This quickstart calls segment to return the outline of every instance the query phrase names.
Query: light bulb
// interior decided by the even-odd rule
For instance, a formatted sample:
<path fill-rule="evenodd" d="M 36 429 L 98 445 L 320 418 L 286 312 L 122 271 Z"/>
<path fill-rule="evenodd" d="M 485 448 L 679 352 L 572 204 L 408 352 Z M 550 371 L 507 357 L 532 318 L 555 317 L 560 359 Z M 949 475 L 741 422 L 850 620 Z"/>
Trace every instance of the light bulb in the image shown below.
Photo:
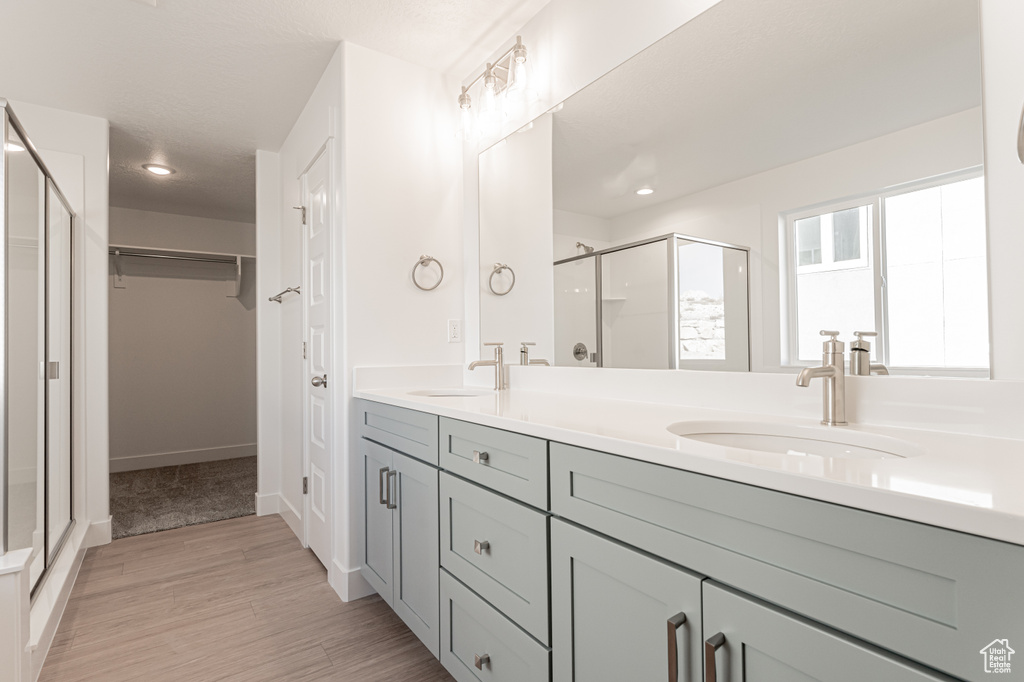
<path fill-rule="evenodd" d="M 635 193 L 642 196 L 649 195 L 654 193 L 653 189 L 649 187 L 644 187 L 636 190 Z"/>

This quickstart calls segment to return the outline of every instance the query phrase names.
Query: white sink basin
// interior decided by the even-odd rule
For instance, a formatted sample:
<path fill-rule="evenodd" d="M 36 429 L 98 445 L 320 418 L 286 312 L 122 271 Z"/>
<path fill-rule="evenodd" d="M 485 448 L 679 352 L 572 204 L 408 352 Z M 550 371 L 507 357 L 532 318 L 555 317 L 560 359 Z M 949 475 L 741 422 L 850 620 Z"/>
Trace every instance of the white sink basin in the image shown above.
<path fill-rule="evenodd" d="M 408 392 L 411 395 L 429 397 L 475 397 L 487 395 L 493 393 L 493 391 L 471 389 L 451 388 L 442 388 L 438 389 L 427 389 Z"/>
<path fill-rule="evenodd" d="M 669 425 L 668 430 L 673 434 L 692 440 L 726 447 L 777 454 L 853 459 L 882 459 L 915 457 L 923 454 L 923 450 L 915 444 L 899 439 L 879 434 L 842 427 L 820 427 L 760 422 L 725 421 L 686 421 Z"/>

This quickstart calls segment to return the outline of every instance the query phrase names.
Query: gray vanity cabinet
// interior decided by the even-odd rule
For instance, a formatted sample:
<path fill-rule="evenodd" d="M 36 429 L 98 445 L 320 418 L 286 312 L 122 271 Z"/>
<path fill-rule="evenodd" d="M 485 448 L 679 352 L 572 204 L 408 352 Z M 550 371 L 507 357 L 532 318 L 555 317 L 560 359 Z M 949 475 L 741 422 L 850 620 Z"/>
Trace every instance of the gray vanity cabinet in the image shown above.
<path fill-rule="evenodd" d="M 639 682 L 696 682 L 701 679 L 701 577 L 695 574 L 562 521 L 557 519 L 551 521 L 552 565 L 552 640 L 554 682 L 620 682 L 624 680 Z"/>
<path fill-rule="evenodd" d="M 364 577 L 436 657 L 439 652 L 439 600 L 438 469 L 418 456 L 430 453 L 421 444 L 416 447 L 417 457 L 409 456 L 363 437 L 358 443 L 364 466 L 363 475 L 365 524 Z M 392 407 L 384 426 L 404 433 L 421 434 L 422 428 L 409 426 L 408 421 L 423 421 L 424 414 Z M 365 415 L 382 406 L 360 401 L 361 414 Z"/>
<path fill-rule="evenodd" d="M 709 580 L 704 583 L 703 601 L 705 682 L 864 682 L 868 680 L 899 682 L 951 681 L 955 679 L 895 657 L 877 648 L 789 613 Z"/>

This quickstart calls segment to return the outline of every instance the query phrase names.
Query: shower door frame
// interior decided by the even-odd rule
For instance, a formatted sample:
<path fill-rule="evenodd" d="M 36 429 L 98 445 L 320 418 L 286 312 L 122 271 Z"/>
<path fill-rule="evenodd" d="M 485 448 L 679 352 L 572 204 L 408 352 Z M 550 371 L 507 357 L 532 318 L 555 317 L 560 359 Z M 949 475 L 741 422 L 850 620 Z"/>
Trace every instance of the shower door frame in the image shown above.
<path fill-rule="evenodd" d="M 0 241 L 0 323 L 2 330 L 0 337 L 0 383 L 2 387 L 0 394 L 0 488 L 3 503 L 0 512 L 0 557 L 9 551 L 9 534 L 10 504 L 8 483 L 9 451 L 9 425 L 8 420 L 9 392 L 7 371 L 9 348 L 8 304 L 10 293 L 8 285 L 9 271 L 9 222 L 8 179 L 10 131 L 14 130 L 44 177 L 44 272 L 43 281 L 45 306 L 41 312 L 44 320 L 43 345 L 44 390 L 43 425 L 43 552 L 44 566 L 30 593 L 33 602 L 48 575 L 49 571 L 75 526 L 74 471 L 74 362 L 75 338 L 74 334 L 76 255 L 78 217 L 6 99 L 0 98 L 0 107 L 3 111 L 3 152 L 0 156 L 0 218 L 3 222 L 2 237 Z M 70 349 L 70 366 L 59 370 L 66 373 L 70 428 L 68 433 L 69 481 L 68 488 L 70 519 L 50 552 L 50 454 L 49 450 L 50 362 L 50 232 L 51 190 L 69 214 L 70 223 L 68 248 L 69 254 L 68 289 L 71 317 L 67 320 Z"/>
<path fill-rule="evenodd" d="M 596 347 L 598 368 L 604 367 L 603 344 L 603 255 L 665 241 L 667 253 L 668 283 L 667 292 L 669 308 L 668 351 L 668 369 L 679 369 L 679 308 L 678 304 L 679 284 L 677 240 L 681 239 L 686 241 L 741 251 L 746 255 L 747 273 L 746 281 L 747 293 L 747 363 L 749 372 L 750 358 L 750 308 L 749 247 L 674 232 L 592 252 L 554 261 L 553 266 L 559 265 L 591 258 L 595 259 L 596 316 L 597 336 Z"/>

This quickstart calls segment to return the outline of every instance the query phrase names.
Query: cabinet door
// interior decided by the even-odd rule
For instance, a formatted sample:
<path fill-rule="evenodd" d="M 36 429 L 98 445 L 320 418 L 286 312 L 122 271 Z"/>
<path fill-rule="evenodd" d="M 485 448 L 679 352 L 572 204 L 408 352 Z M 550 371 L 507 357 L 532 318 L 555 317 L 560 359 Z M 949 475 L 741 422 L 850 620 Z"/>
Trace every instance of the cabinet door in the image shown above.
<path fill-rule="evenodd" d="M 438 492 L 438 470 L 412 458 L 395 453 L 393 463 L 395 474 L 391 492 L 393 504 L 397 505 L 393 512 L 394 574 L 394 610 L 437 658 L 439 651 L 439 583 Z"/>
<path fill-rule="evenodd" d="M 393 546 L 392 513 L 386 504 L 388 491 L 388 472 L 392 467 L 394 456 L 392 451 L 365 439 L 360 439 L 359 444 L 364 466 L 364 529 L 365 543 L 363 561 L 363 575 L 389 605 L 393 605 Z"/>
<path fill-rule="evenodd" d="M 699 682 L 701 673 L 701 577 L 556 519 L 551 523 L 552 599 L 552 647 L 554 654 L 554 681 L 619 682 L 625 680 L 640 682 Z"/>
<path fill-rule="evenodd" d="M 892 682 L 922 682 L 954 679 L 897 657 L 873 646 L 827 628 L 707 580 L 704 586 L 704 649 L 706 682 L 862 682 L 869 680 Z"/>

